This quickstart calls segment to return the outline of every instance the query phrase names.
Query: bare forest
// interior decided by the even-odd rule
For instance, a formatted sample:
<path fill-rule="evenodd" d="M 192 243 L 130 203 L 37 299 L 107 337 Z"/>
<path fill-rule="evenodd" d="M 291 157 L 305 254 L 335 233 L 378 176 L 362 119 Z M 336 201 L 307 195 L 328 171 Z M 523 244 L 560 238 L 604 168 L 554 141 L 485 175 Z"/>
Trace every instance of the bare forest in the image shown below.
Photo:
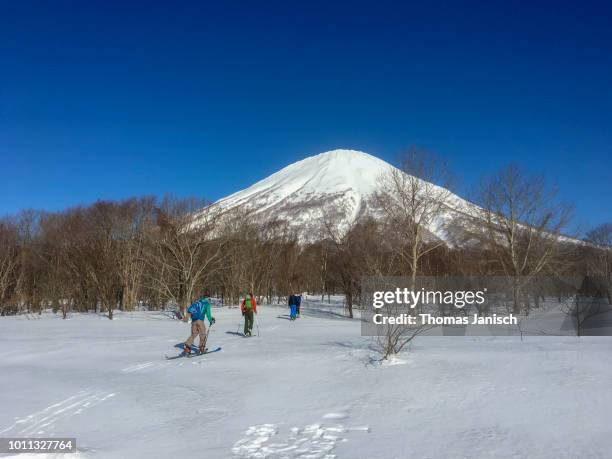
<path fill-rule="evenodd" d="M 447 175 L 440 175 L 441 166 L 430 157 L 411 150 L 402 165 L 403 175 L 399 171 L 381 178 L 380 192 L 371 198 L 370 211 L 341 232 L 333 230 L 332 217 L 322 222 L 319 241 L 306 244 L 284 221 L 258 221 L 246 210 L 230 213 L 210 212 L 204 200 L 144 197 L 115 201 L 102 201 L 57 212 L 27 211 L 0 219 L 0 314 L 39 313 L 49 308 L 66 316 L 71 312 L 95 312 L 113 318 L 113 310 L 155 309 L 184 310 L 192 300 L 207 290 L 226 305 L 236 304 L 246 292 L 253 292 L 258 299 L 270 303 L 285 302 L 288 295 L 297 291 L 321 295 L 344 294 L 347 314 L 353 316 L 353 306 L 359 303 L 362 276 L 505 276 L 516 279 L 514 305 L 516 313 L 529 307 L 518 280 L 539 276 L 595 276 L 609 286 L 612 280 L 612 225 L 603 225 L 588 232 L 584 243 L 565 237 L 570 219 L 569 208 L 561 204 L 542 178 L 530 176 L 513 165 L 484 181 L 477 202 L 483 210 L 478 215 L 450 214 L 445 206 Z M 449 235 L 445 244 L 427 234 L 426 227 L 433 221 L 443 222 Z"/>

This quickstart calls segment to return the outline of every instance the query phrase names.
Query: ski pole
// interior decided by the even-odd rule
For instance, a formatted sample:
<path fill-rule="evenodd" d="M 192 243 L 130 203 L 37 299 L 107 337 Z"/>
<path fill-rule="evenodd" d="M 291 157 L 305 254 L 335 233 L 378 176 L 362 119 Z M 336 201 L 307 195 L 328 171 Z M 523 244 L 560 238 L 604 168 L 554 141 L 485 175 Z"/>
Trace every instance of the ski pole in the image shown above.
<path fill-rule="evenodd" d="M 207 330 L 204 343 L 204 352 L 207 350 L 206 345 L 208 341 L 208 336 L 211 329 L 214 324 L 214 322 L 211 324 L 210 324 Z"/>

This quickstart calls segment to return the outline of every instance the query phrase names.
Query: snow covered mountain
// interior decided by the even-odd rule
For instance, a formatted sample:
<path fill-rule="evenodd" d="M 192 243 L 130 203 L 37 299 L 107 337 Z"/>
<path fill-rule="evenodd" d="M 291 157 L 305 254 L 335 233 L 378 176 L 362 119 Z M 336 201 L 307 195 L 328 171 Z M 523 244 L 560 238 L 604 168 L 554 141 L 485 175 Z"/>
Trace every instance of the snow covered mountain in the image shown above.
<path fill-rule="evenodd" d="M 359 216 L 369 211 L 367 204 L 368 197 L 377 190 L 384 175 L 395 167 L 376 157 L 360 151 L 339 149 L 312 156 L 292 164 L 247 188 L 222 199 L 211 205 L 208 210 L 224 212 L 241 208 L 262 222 L 274 219 L 287 221 L 290 227 L 296 229 L 301 239 L 314 240 L 321 236 L 321 228 L 324 221 L 333 221 L 340 231 L 348 227 Z M 449 192 L 445 198 L 449 211 L 444 213 L 442 220 L 448 220 L 457 211 L 470 213 L 477 211 L 478 207 Z M 443 221 L 438 221 L 429 228 L 431 233 L 441 239 L 445 239 L 442 228 Z M 199 220 L 196 214 L 195 224 Z"/>

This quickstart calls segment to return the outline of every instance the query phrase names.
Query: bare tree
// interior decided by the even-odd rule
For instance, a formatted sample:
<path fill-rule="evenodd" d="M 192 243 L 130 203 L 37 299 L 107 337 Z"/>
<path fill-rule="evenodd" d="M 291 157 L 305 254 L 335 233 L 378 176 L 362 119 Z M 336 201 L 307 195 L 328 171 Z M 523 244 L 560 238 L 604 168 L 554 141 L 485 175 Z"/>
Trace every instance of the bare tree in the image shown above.
<path fill-rule="evenodd" d="M 590 231 L 586 235 L 586 240 L 592 244 L 588 249 L 588 270 L 590 274 L 598 276 L 605 280 L 607 287 L 607 294 L 608 300 L 612 305 L 612 223 L 607 223 L 599 226 Z"/>
<path fill-rule="evenodd" d="M 119 258 L 122 248 L 121 234 L 118 230 L 117 207 L 115 203 L 101 201 L 96 203 L 85 212 L 85 245 L 81 247 L 85 257 L 87 273 L 94 289 L 98 301 L 102 310 L 106 310 L 109 319 L 113 320 L 113 310 L 120 304 L 121 282 L 118 268 Z"/>
<path fill-rule="evenodd" d="M 31 312 L 41 313 L 44 301 L 44 293 L 41 287 L 44 272 L 37 259 L 35 243 L 40 235 L 40 221 L 41 213 L 37 211 L 29 209 L 21 212 L 15 217 L 14 221 L 18 229 L 19 241 L 19 268 L 15 290 L 15 294 L 19 308 L 24 308 Z"/>
<path fill-rule="evenodd" d="M 515 313 L 528 312 L 528 303 L 521 293 L 522 287 L 550 267 L 557 250 L 561 249 L 563 238 L 562 231 L 568 224 L 571 212 L 569 207 L 557 201 L 556 192 L 547 187 L 543 177 L 533 177 L 528 175 L 515 165 L 510 165 L 488 180 L 482 183 L 479 197 L 483 208 L 482 212 L 474 215 L 475 225 L 484 223 L 486 229 L 482 234 L 483 249 L 492 255 L 502 273 L 512 281 L 513 307 Z"/>
<path fill-rule="evenodd" d="M 612 223 L 605 223 L 593 229 L 586 234 L 586 240 L 599 246 L 603 248 L 612 248 Z"/>
<path fill-rule="evenodd" d="M 15 289 L 19 263 L 19 250 L 17 229 L 13 223 L 6 219 L 0 222 L 0 315 L 4 315 L 4 306 Z"/>
<path fill-rule="evenodd" d="M 150 265 L 149 274 L 149 281 L 153 289 L 158 291 L 164 300 L 173 300 L 178 304 L 182 314 L 184 314 L 188 304 L 219 269 L 224 256 L 224 248 L 227 242 L 220 229 L 221 217 L 207 208 L 202 209 L 203 203 L 196 200 L 177 200 L 167 196 L 157 210 L 157 226 L 156 233 L 152 235 L 148 261 Z"/>
<path fill-rule="evenodd" d="M 400 169 L 391 169 L 381 179 L 380 188 L 373 197 L 373 205 L 381 215 L 388 229 L 387 234 L 396 235 L 396 252 L 403 263 L 407 264 L 413 286 L 419 272 L 421 260 L 426 254 L 444 245 L 444 241 L 432 235 L 432 228 L 443 232 L 445 223 L 444 214 L 448 209 L 447 202 L 451 194 L 449 190 L 450 178 L 444 163 L 431 154 L 412 147 L 403 157 Z"/>
<path fill-rule="evenodd" d="M 382 356 L 381 360 L 385 360 L 394 355 L 399 353 L 418 336 L 437 326 L 420 319 L 418 310 L 423 308 L 413 308 L 395 300 L 390 302 L 385 301 L 383 305 L 378 305 L 376 311 L 367 310 L 363 317 L 362 330 L 373 337 L 375 345 Z M 398 288 L 413 288 L 412 279 L 404 277 L 388 277 L 375 275 L 364 280 L 364 307 L 369 308 L 373 307 L 374 292 L 391 292 Z M 433 316 L 438 314 L 431 308 L 427 308 L 427 313 Z M 417 278 L 418 288 L 422 286 L 421 278 Z M 375 315 L 378 317 L 375 322 Z"/>
<path fill-rule="evenodd" d="M 382 325 L 378 325 L 379 333 L 376 337 L 376 343 L 382 355 L 382 360 L 387 359 L 393 355 L 398 354 L 418 336 L 436 327 L 435 325 L 431 325 L 418 321 L 414 324 L 394 324 L 386 323 Z M 397 315 L 406 308 L 393 307 L 387 310 L 392 315 Z"/>
<path fill-rule="evenodd" d="M 612 309 L 608 300 L 607 284 L 603 278 L 597 278 L 586 275 L 580 284 L 580 286 L 575 289 L 574 294 L 563 299 L 561 309 L 572 321 L 577 337 L 582 336 L 589 325 L 595 327 L 602 324 L 606 326 L 609 322 Z M 596 323 L 599 318 L 601 324 Z"/>
<path fill-rule="evenodd" d="M 342 228 L 338 223 L 344 214 L 337 209 L 327 209 L 323 222 L 326 241 L 331 242 L 331 249 L 327 255 L 329 265 L 328 272 L 331 276 L 334 282 L 339 285 L 345 296 L 346 306 L 350 318 L 354 318 L 353 306 L 360 287 L 359 285 L 362 271 L 357 259 L 358 257 L 353 245 L 354 240 L 353 235 L 353 231 L 358 224 L 358 221 L 351 222 L 348 229 Z"/>
<path fill-rule="evenodd" d="M 121 240 L 121 249 L 118 255 L 118 268 L 121 285 L 120 298 L 120 307 L 131 311 L 135 308 L 142 297 L 146 262 L 145 254 L 147 238 L 154 224 L 153 218 L 154 204 L 154 198 L 150 198 L 132 199 L 122 202 L 117 217 L 118 234 Z"/>

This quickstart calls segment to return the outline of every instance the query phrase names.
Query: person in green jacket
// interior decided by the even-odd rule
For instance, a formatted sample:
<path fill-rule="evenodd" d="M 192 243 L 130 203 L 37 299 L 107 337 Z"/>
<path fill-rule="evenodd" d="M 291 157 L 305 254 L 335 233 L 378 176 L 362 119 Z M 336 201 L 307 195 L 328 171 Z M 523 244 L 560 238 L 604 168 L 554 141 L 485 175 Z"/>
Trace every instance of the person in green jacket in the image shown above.
<path fill-rule="evenodd" d="M 184 351 L 187 355 L 191 353 L 191 347 L 198 335 L 200 339 L 199 352 L 202 353 L 206 352 L 206 343 L 207 337 L 206 328 L 204 322 L 205 316 L 209 322 L 209 326 L 212 326 L 215 322 L 215 318 L 211 316 L 211 309 L 209 299 L 209 293 L 205 292 L 204 296 L 192 304 L 188 309 L 184 321 L 187 322 L 190 315 L 192 321 L 191 330 L 191 336 L 186 341 L 184 347 Z"/>

